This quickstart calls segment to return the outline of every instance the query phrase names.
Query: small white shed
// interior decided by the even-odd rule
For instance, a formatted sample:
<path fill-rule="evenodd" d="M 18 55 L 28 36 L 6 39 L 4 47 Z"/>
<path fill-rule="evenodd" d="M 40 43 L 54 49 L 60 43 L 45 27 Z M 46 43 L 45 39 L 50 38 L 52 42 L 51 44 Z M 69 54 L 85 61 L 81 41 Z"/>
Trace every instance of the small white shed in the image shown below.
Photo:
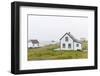
<path fill-rule="evenodd" d="M 39 47 L 39 41 L 37 40 L 29 40 L 28 43 L 28 48 L 35 48 Z"/>

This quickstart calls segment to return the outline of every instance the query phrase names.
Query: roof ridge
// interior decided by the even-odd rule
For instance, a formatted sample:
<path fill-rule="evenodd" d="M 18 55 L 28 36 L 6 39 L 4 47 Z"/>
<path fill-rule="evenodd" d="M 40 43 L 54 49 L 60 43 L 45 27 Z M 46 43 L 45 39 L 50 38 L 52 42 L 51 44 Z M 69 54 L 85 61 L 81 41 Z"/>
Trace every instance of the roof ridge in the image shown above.
<path fill-rule="evenodd" d="M 79 41 L 81 40 L 76 39 L 72 34 L 69 33 L 71 32 L 67 33 L 67 32 L 59 39 L 61 40 L 66 34 L 70 36 L 74 42 L 82 43 Z"/>

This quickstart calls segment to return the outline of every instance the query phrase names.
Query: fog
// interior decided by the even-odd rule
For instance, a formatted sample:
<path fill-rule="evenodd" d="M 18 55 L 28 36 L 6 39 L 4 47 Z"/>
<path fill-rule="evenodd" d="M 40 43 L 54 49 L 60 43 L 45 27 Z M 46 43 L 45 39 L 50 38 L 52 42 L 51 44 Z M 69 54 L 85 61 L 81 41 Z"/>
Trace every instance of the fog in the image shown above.
<path fill-rule="evenodd" d="M 54 40 L 55 41 L 59 41 L 59 40 L 66 32 L 70 32 L 74 37 L 78 39 L 83 38 L 88 38 L 88 18 L 76 17 L 67 17 L 61 16 L 63 17 L 59 16 L 47 16 L 29 15 L 28 18 L 28 40 L 33 39 L 35 39 L 45 41 L 50 41 Z"/>

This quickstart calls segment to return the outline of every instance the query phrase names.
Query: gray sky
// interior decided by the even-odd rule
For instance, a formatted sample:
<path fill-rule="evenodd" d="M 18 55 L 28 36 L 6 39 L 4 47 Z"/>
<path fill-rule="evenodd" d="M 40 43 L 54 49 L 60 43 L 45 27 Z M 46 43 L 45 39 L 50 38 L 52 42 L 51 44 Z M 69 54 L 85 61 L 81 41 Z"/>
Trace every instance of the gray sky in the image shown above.
<path fill-rule="evenodd" d="M 88 38 L 88 18 L 72 17 L 66 17 L 50 16 L 43 16 L 29 15 L 28 18 L 28 40 L 31 39 L 36 39 L 46 41 L 50 41 L 52 40 L 59 41 L 59 40 L 66 32 L 70 32 L 72 35 L 78 39 L 82 38 L 85 37 L 83 38 Z"/>

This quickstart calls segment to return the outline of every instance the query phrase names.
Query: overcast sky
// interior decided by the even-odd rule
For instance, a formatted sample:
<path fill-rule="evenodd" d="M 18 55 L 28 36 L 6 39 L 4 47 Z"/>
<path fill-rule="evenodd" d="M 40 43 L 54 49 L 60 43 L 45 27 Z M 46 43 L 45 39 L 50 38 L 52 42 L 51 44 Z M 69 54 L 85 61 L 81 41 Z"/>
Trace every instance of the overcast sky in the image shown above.
<path fill-rule="evenodd" d="M 28 40 L 33 39 L 35 39 L 45 41 L 50 41 L 52 40 L 59 41 L 59 40 L 66 32 L 70 32 L 72 35 L 78 39 L 83 38 L 88 38 L 88 18 L 72 17 L 65 17 L 61 16 L 63 17 L 55 16 L 41 16 L 33 15 L 29 15 L 28 18 Z"/>

